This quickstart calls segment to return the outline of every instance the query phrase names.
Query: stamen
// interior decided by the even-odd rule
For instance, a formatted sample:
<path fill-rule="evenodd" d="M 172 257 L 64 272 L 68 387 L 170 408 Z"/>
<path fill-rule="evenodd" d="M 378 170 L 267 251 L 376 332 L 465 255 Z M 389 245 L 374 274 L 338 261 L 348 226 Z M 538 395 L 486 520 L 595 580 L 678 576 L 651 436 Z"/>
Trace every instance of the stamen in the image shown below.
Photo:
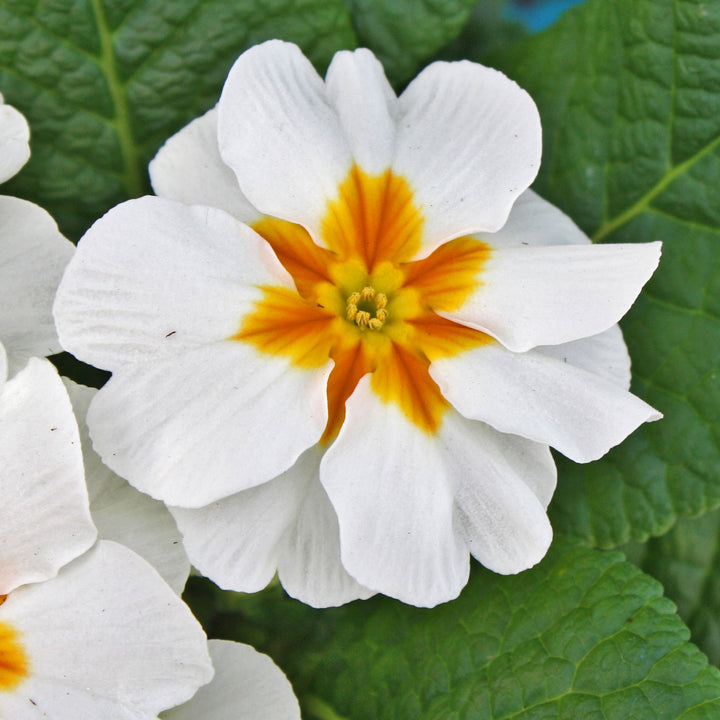
<path fill-rule="evenodd" d="M 366 301 L 370 301 L 374 298 L 376 293 L 374 288 L 366 286 L 362 290 L 360 294 L 362 300 Z"/>
<path fill-rule="evenodd" d="M 351 293 L 348 297 L 346 303 L 346 318 L 349 322 L 353 322 L 361 329 L 381 330 L 388 317 L 387 307 L 388 299 L 384 293 L 377 293 L 373 287 L 367 286 L 360 291 Z"/>
<path fill-rule="evenodd" d="M 359 310 L 355 316 L 355 323 L 361 328 L 368 326 L 371 319 L 370 312 Z"/>
<path fill-rule="evenodd" d="M 379 311 L 386 307 L 388 301 L 387 296 L 383 293 L 378 293 L 375 297 L 375 304 Z"/>
<path fill-rule="evenodd" d="M 357 304 L 352 303 L 348 300 L 346 311 L 346 319 L 351 322 L 355 320 L 358 312 Z"/>

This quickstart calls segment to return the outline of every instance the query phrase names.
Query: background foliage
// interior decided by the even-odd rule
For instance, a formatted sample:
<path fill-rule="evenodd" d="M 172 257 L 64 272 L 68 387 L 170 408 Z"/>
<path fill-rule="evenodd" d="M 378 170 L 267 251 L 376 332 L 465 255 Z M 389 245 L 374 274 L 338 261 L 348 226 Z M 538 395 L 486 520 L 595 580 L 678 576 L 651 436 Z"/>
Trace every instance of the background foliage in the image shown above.
<path fill-rule="evenodd" d="M 459 600 L 429 612 L 380 598 L 335 610 L 314 611 L 284 597 L 277 588 L 253 598 L 224 593 L 195 578 L 186 595 L 211 634 L 247 640 L 268 651 L 292 677 L 308 718 L 409 718 L 569 718 L 712 718 L 720 716 L 720 674 L 688 640 L 689 634 L 652 575 L 661 580 L 699 645 L 716 664 L 720 659 L 720 514 L 720 211 L 720 4 L 703 0 L 588 0 L 540 35 L 529 36 L 521 24 L 504 16 L 502 0 L 177 0 L 0 0 L 0 91 L 30 119 L 33 159 L 3 190 L 47 207 L 73 241 L 113 204 L 150 191 L 145 167 L 164 139 L 216 102 L 227 70 L 244 48 L 273 36 L 295 41 L 322 72 L 335 50 L 366 44 L 378 54 L 398 90 L 431 59 L 471 58 L 499 67 L 534 95 L 544 123 L 544 162 L 534 189 L 566 211 L 597 242 L 664 240 L 662 266 L 623 323 L 634 364 L 634 391 L 663 412 L 666 420 L 645 426 L 600 461 L 582 467 L 559 458 L 560 482 L 550 511 L 558 540 L 542 565 L 517 577 L 500 577 L 478 568 Z M 60 363 L 80 381 L 102 379 L 79 366 Z M 630 542 L 625 551 L 642 570 L 603 550 Z"/>

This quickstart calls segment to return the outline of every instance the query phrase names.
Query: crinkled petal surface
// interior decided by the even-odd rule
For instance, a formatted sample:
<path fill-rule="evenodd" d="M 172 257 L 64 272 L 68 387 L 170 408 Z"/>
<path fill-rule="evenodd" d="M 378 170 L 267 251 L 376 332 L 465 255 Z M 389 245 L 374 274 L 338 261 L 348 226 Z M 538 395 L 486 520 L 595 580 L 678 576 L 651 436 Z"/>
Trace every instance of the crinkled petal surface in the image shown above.
<path fill-rule="evenodd" d="M 209 681 L 213 674 L 204 633 L 186 606 L 144 560 L 123 546 L 107 541 L 100 541 L 94 548 L 68 566 L 54 579 L 20 588 L 11 594 L 0 608 L 0 621 L 14 630 L 29 661 L 27 677 L 13 690 L 2 694 L 2 716 L 16 720 L 32 720 L 45 716 L 61 720 L 154 720 L 160 711 L 189 700 L 198 688 Z"/>
<path fill-rule="evenodd" d="M 534 565 L 544 557 L 552 539 L 552 531 L 545 509 L 555 488 L 556 470 L 548 447 L 515 436 L 498 433 L 484 424 L 468 420 L 455 413 L 448 413 L 440 438 L 446 472 L 457 481 L 456 504 L 459 531 L 474 557 L 491 570 L 504 574 L 518 573 Z"/>
<path fill-rule="evenodd" d="M 174 506 L 199 507 L 268 481 L 292 466 L 302 452 L 319 441 L 327 420 L 325 389 L 330 367 L 308 370 L 295 367 L 284 358 L 262 354 L 248 344 L 228 341 L 191 349 L 175 357 L 119 369 L 92 402 L 87 417 L 94 448 L 109 467 L 141 491 Z"/>
<path fill-rule="evenodd" d="M 399 99 L 399 120 L 393 171 L 407 179 L 415 192 L 415 199 L 424 214 L 424 253 L 428 253 L 446 240 L 475 232 L 499 230 L 505 223 L 514 201 L 532 182 L 539 168 L 541 152 L 541 130 L 538 112 L 530 96 L 500 72 L 472 62 L 464 61 L 455 63 L 436 62 L 428 66 L 409 85 Z"/>
<path fill-rule="evenodd" d="M 53 366 L 45 360 L 31 359 L 23 370 L 5 384 L 0 395 L 0 492 L 2 499 L 0 510 L 0 594 L 5 594 L 23 584 L 45 580 L 55 576 L 60 568 L 88 549 L 95 540 L 96 532 L 90 516 L 78 430 L 70 402 L 62 382 Z"/>
<path fill-rule="evenodd" d="M 356 599 L 366 599 L 375 593 L 363 587 L 345 570 L 341 560 L 340 539 L 337 515 L 328 498 L 325 490 L 317 479 L 317 466 L 315 476 L 309 484 L 297 517 L 284 537 L 284 546 L 278 562 L 278 576 L 284 588 L 288 594 L 313 607 L 338 606 Z"/>
<path fill-rule="evenodd" d="M 217 109 L 213 108 L 202 116 L 194 120 L 166 141 L 149 165 L 150 178 L 156 195 L 191 205 L 198 204 L 223 209 L 246 224 L 258 219 L 259 213 L 242 194 L 233 171 L 224 163 L 219 154 L 217 130 Z"/>
<path fill-rule="evenodd" d="M 661 242 L 640 244 L 587 245 L 539 247 L 511 247 L 492 249 L 479 277 L 478 287 L 459 308 L 433 308 L 442 316 L 492 335 L 511 351 L 522 352 L 539 345 L 553 345 L 576 340 L 603 332 L 616 323 L 627 311 L 657 266 L 659 260 Z"/>
<path fill-rule="evenodd" d="M 264 720 L 300 720 L 300 709 L 289 681 L 269 657 L 258 652 L 248 645 L 222 640 L 210 640 L 208 646 L 215 669 L 215 675 L 211 683 L 201 688 L 189 702 L 162 714 L 163 720 Z"/>
<path fill-rule="evenodd" d="M 31 356 L 44 356 L 59 352 L 61 348 L 56 333 L 52 313 L 53 300 L 62 275 L 74 252 L 74 246 L 60 233 L 54 220 L 46 211 L 34 204 L 17 198 L 0 196 L 0 337 L 7 350 L 11 375 L 21 368 Z"/>
<path fill-rule="evenodd" d="M 495 342 L 433 363 L 430 372 L 445 396 L 464 417 L 486 422 L 500 432 L 515 434 L 553 447 L 577 462 L 588 462 L 598 458 L 623 440 L 642 423 L 661 418 L 660 413 L 615 383 L 600 376 L 539 352 L 512 353 Z"/>
<path fill-rule="evenodd" d="M 97 527 L 100 538 L 115 541 L 131 549 L 149 562 L 178 595 L 183 591 L 190 569 L 190 564 L 181 542 L 182 538 L 174 520 L 165 505 L 139 492 L 105 466 L 92 447 L 86 424 L 87 409 L 97 390 L 77 384 L 63 377 L 79 425 L 92 519 Z"/>
<path fill-rule="evenodd" d="M 338 516 L 342 562 L 349 573 L 364 586 L 418 606 L 432 606 L 456 597 L 467 581 L 469 569 L 467 545 L 455 528 L 453 515 L 456 479 L 449 476 L 436 438 L 411 423 L 394 404 L 384 404 L 370 388 L 369 378 L 365 377 L 359 383 L 346 405 L 346 418 L 337 438 L 321 460 L 320 479 Z"/>
<path fill-rule="evenodd" d="M 276 40 L 252 47 L 241 55 L 230 70 L 219 102 L 218 133 L 221 158 L 235 171 L 241 189 L 250 202 L 262 212 L 301 224 L 317 239 L 320 235 L 320 221 L 328 201 L 336 196 L 338 187 L 350 169 L 352 158 L 337 115 L 329 103 L 324 83 L 296 45 Z"/>
<path fill-rule="evenodd" d="M 23 115 L 13 107 L 4 103 L 3 97 L 0 93 L 0 182 L 6 181 L 20 170 L 30 157 L 29 139 L 30 135 L 29 127 Z"/>
<path fill-rule="evenodd" d="M 258 286 L 291 284 L 290 279 L 265 241 L 247 227 L 222 210 L 199 206 L 188 206 L 164 198 L 146 197 L 122 203 L 96 222 L 83 237 L 59 287 L 54 310 L 60 339 L 64 348 L 97 367 L 114 371 L 122 364 L 176 356 L 194 348 L 230 338 L 239 330 L 243 317 L 263 294 Z"/>

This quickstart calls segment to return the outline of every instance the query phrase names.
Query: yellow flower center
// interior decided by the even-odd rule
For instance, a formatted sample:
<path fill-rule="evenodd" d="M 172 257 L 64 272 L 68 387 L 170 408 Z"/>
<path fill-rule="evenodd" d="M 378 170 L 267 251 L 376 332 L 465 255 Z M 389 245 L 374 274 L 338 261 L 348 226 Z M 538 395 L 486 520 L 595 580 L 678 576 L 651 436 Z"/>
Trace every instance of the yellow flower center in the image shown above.
<path fill-rule="evenodd" d="M 424 259 L 412 261 L 421 249 L 424 220 L 408 182 L 390 171 L 370 176 L 355 165 L 339 188 L 337 197 L 329 202 L 321 226 L 321 248 L 300 225 L 267 217 L 252 226 L 268 242 L 295 283 L 297 293 L 279 287 L 264 287 L 263 297 L 232 339 L 251 343 L 264 353 L 284 355 L 300 368 L 322 367 L 331 358 L 335 366 L 330 375 L 327 391 L 329 418 L 323 440 L 332 441 L 344 421 L 345 404 L 362 376 L 372 372 L 371 387 L 382 401 L 396 403 L 412 422 L 428 433 L 436 432 L 449 405 L 427 371 L 431 361 L 491 341 L 488 336 L 439 316 L 435 311 L 456 310 L 479 285 L 479 275 L 491 249 L 473 238 L 459 238 L 446 243 Z"/>
<path fill-rule="evenodd" d="M 29 661 L 20 641 L 18 633 L 8 624 L 0 622 L 0 692 L 13 690 L 29 675 Z M 0 594 L 0 606 L 4 603 L 6 596 Z"/>

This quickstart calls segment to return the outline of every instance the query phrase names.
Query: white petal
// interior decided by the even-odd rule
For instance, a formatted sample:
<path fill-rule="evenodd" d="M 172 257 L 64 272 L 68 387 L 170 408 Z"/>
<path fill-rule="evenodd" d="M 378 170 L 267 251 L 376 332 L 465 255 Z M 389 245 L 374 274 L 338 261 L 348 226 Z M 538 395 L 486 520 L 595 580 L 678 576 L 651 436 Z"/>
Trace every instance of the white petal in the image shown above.
<path fill-rule="evenodd" d="M 47 212 L 33 203 L 11 197 L 0 196 L 0 336 L 8 352 L 11 376 L 24 365 L 29 357 L 49 355 L 61 351 L 52 315 L 53 299 L 63 273 L 74 252 L 74 247 L 59 231 L 55 222 Z"/>
<path fill-rule="evenodd" d="M 258 219 L 259 213 L 242 194 L 233 171 L 222 160 L 219 153 L 217 134 L 217 109 L 213 108 L 202 116 L 194 120 L 167 140 L 150 163 L 148 168 L 154 191 L 158 196 L 179 201 L 186 204 L 198 204 L 222 209 L 248 224 Z"/>
<path fill-rule="evenodd" d="M 0 609 L 0 618 L 18 632 L 30 663 L 30 675 L 12 692 L 2 693 L 3 716 L 15 720 L 28 720 L 46 716 L 59 720 L 153 720 L 160 711 L 188 700 L 200 686 L 211 679 L 212 671 L 204 633 L 188 609 L 147 563 L 125 547 L 102 540 L 88 553 L 68 566 L 53 580 L 20 588 L 11 594 Z"/>
<path fill-rule="evenodd" d="M 7 354 L 3 345 L 0 342 L 0 391 L 2 391 L 4 384 L 7 379 L 8 371 L 8 367 Z"/>
<path fill-rule="evenodd" d="M 525 245 L 540 246 L 590 244 L 591 241 L 566 214 L 531 190 L 526 190 L 515 202 L 505 225 L 496 232 L 479 237 L 485 239 L 494 247 L 501 247 Z"/>
<path fill-rule="evenodd" d="M 532 182 L 539 167 L 541 151 L 541 130 L 538 112 L 530 96 L 500 72 L 475 63 L 464 61 L 457 63 L 436 62 L 424 69 L 400 96 L 397 147 L 393 170 L 407 179 L 415 190 L 416 198 L 425 217 L 425 255 L 445 241 L 457 236 L 484 231 L 495 232 L 504 225 L 514 201 Z"/>
<path fill-rule="evenodd" d="M 454 484 L 447 474 L 436 439 L 411 424 L 394 404 L 385 404 L 370 390 L 368 376 L 362 379 L 346 404 L 346 418 L 338 436 L 323 458 L 320 469 L 320 478 L 338 515 L 342 560 L 346 569 L 360 584 L 414 605 L 430 607 L 455 598 L 467 581 L 469 568 L 467 547 L 453 525 Z"/>
<path fill-rule="evenodd" d="M 215 671 L 212 682 L 200 689 L 189 702 L 162 714 L 163 720 L 274 720 L 300 720 L 300 709 L 289 681 L 269 657 L 258 652 L 248 645 L 223 640 L 210 640 L 208 644 Z"/>
<path fill-rule="evenodd" d="M 92 518 L 102 539 L 113 540 L 131 549 L 149 562 L 178 595 L 182 592 L 189 574 L 190 565 L 182 545 L 180 532 L 165 505 L 137 491 L 103 464 L 99 456 L 93 451 L 86 424 L 86 418 L 88 407 L 97 390 L 77 384 L 63 377 L 79 426 Z"/>
<path fill-rule="evenodd" d="M 353 51 L 342 51 L 335 54 L 326 74 L 326 88 L 328 97 L 338 115 L 355 161 L 366 173 L 379 174 L 387 170 L 392 161 L 395 143 L 395 127 L 398 109 L 397 98 L 386 78 L 381 64 L 369 50 L 363 48 Z"/>
<path fill-rule="evenodd" d="M 286 534 L 284 540 L 284 547 L 279 559 L 278 576 L 284 588 L 288 594 L 313 607 L 323 607 L 338 606 L 359 598 L 366 599 L 375 593 L 358 584 L 346 571 L 341 562 L 339 527 L 337 517 L 324 489 L 318 479 L 318 468 L 316 467 L 315 476 L 309 484 L 296 520 Z"/>
<path fill-rule="evenodd" d="M 533 566 L 543 558 L 552 540 L 552 531 L 545 509 L 554 488 L 556 476 L 554 464 L 548 448 L 510 435 L 502 435 L 483 424 L 467 420 L 454 413 L 449 413 L 441 431 L 446 469 L 458 482 L 456 501 L 462 533 L 474 557 L 491 570 L 504 574 L 514 574 Z"/>
<path fill-rule="evenodd" d="M 312 370 L 299 369 L 283 358 L 258 352 L 249 344 L 230 341 L 189 350 L 178 356 L 141 365 L 121 367 L 93 400 L 87 417 L 93 444 L 105 464 L 141 491 L 174 506 L 200 507 L 274 478 L 293 465 L 301 453 L 319 440 L 327 421 L 326 383 L 332 364 Z"/>
<path fill-rule="evenodd" d="M 327 201 L 337 195 L 338 186 L 347 175 L 352 163 L 352 157 L 335 112 L 329 103 L 324 83 L 296 45 L 275 40 L 253 47 L 240 56 L 230 71 L 219 103 L 218 132 L 221 158 L 235 171 L 240 186 L 249 201 L 262 212 L 304 225 L 315 238 L 320 237 L 320 221 L 325 213 Z"/>
<path fill-rule="evenodd" d="M 626 390 L 630 388 L 631 376 L 631 362 L 628 350 L 623 338 L 622 331 L 618 325 L 614 325 L 610 328 L 599 334 L 571 342 L 558 345 L 538 346 L 535 350 L 543 354 L 557 359 L 601 376 Z"/>
<path fill-rule="evenodd" d="M 266 483 L 198 509 L 170 508 L 182 533 L 186 549 L 193 565 L 222 588 L 245 592 L 255 592 L 264 588 L 275 575 L 280 554 L 284 545 L 283 537 L 294 522 L 309 484 L 317 477 L 318 448 L 311 448 L 300 457 L 294 466 L 280 476 Z"/>
<path fill-rule="evenodd" d="M 444 396 L 466 417 L 486 422 L 500 432 L 511 433 L 554 447 L 577 462 L 587 462 L 599 458 L 643 423 L 661 417 L 657 411 L 610 380 L 538 352 L 513 353 L 494 343 L 431 363 L 430 373 L 439 385 Z"/>
<path fill-rule="evenodd" d="M 0 94 L 0 182 L 4 182 L 18 172 L 28 160 L 30 155 L 29 139 L 30 135 L 29 127 L 23 115 L 13 107 L 3 103 L 3 98 Z"/>
<path fill-rule="evenodd" d="M 166 199 L 146 197 L 123 203 L 98 220 L 83 237 L 60 285 L 54 309 L 59 335 L 63 346 L 78 357 L 100 368 L 114 370 L 121 364 L 174 356 L 201 345 L 225 339 L 237 333 L 244 315 L 262 295 L 259 285 L 291 285 L 291 280 L 266 242 L 251 230 L 223 211 L 201 206 L 188 206 Z"/>
<path fill-rule="evenodd" d="M 78 429 L 67 394 L 55 369 L 45 360 L 31 359 L 24 370 L 4 385 L 0 399 L 0 494 L 2 498 L 0 509 L 0 594 L 5 594 L 22 584 L 41 581 L 55 576 L 60 568 L 86 550 L 95 541 L 96 531 L 90 518 Z"/>
<path fill-rule="evenodd" d="M 572 341 L 600 333 L 612 326 L 626 313 L 657 266 L 659 260 L 661 242 L 639 244 L 587 245 L 541 247 L 512 247 L 493 249 L 479 275 L 479 287 L 459 309 L 450 311 L 436 308 L 438 314 L 492 335 L 510 350 L 522 352 L 539 345 L 553 345 Z"/>

